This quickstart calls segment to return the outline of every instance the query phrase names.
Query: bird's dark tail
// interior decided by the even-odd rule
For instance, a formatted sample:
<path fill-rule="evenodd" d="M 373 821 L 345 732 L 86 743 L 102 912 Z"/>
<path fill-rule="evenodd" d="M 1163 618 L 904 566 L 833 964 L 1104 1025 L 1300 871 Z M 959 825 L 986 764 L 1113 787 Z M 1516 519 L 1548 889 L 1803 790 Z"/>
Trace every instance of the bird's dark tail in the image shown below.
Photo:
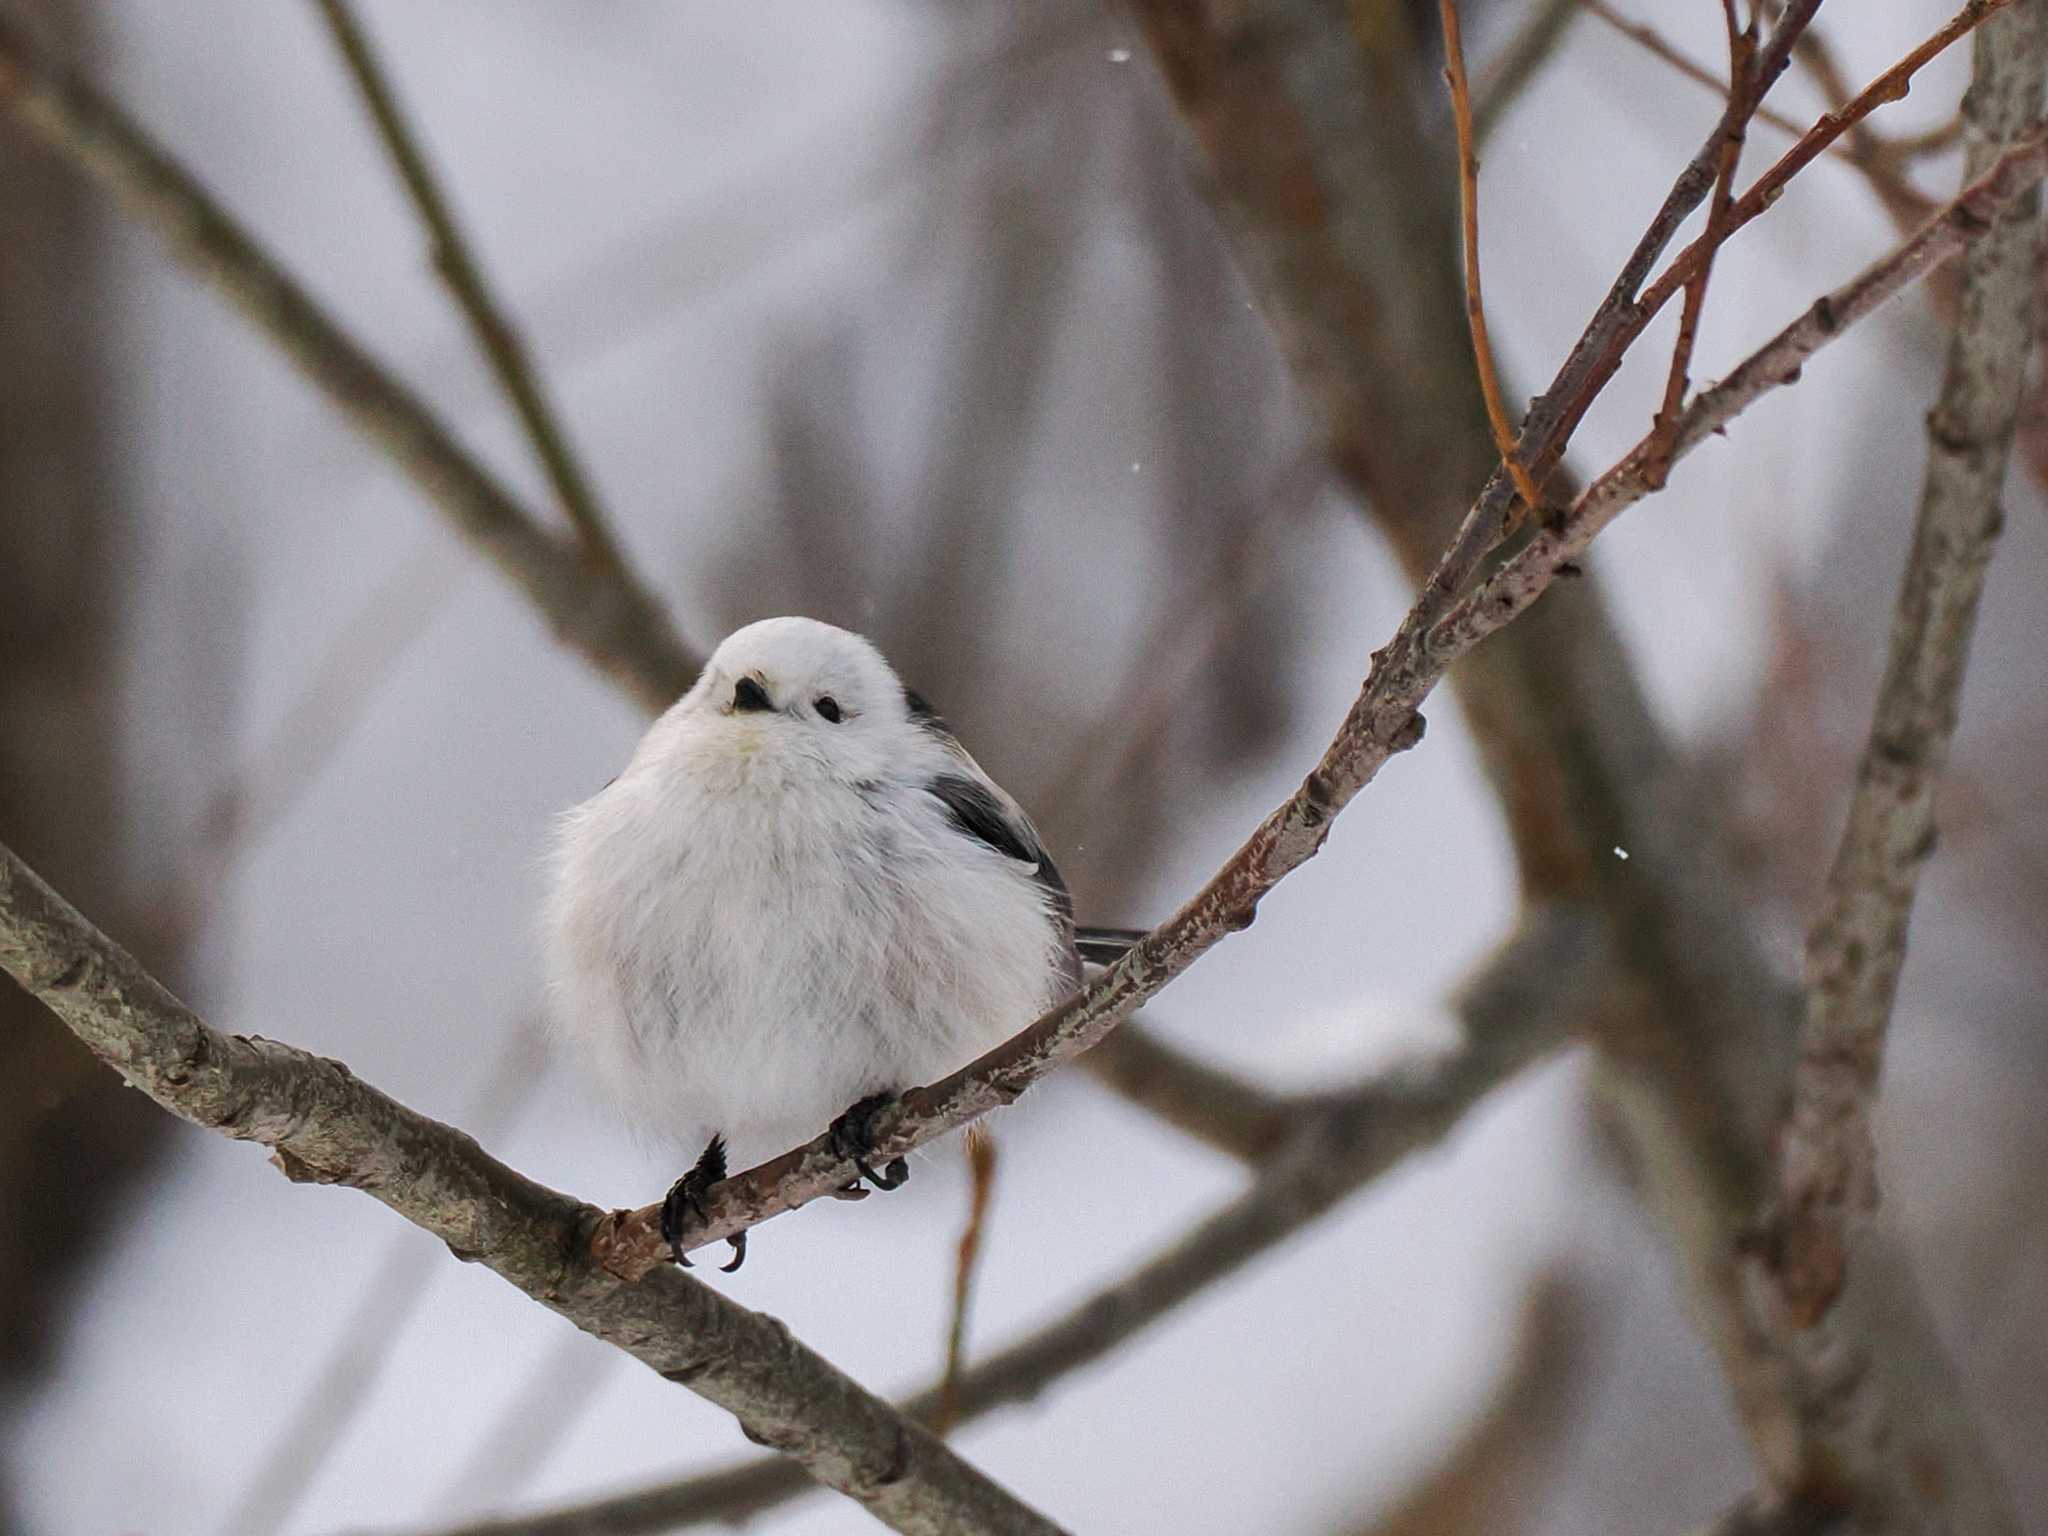
<path fill-rule="evenodd" d="M 1091 964 L 1106 966 L 1113 964 L 1146 935 L 1147 930 L 1095 927 L 1077 927 L 1074 934 L 1075 946 L 1082 959 Z"/>

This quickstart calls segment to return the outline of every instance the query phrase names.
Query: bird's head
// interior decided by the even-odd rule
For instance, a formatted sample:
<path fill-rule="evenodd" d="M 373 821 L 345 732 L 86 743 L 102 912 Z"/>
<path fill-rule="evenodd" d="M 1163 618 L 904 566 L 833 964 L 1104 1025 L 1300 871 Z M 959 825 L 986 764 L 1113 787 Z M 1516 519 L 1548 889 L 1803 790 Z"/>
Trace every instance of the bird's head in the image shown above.
<path fill-rule="evenodd" d="M 886 772 L 911 726 L 911 708 L 902 683 L 877 649 L 862 636 L 809 618 L 783 617 L 755 622 L 729 635 L 712 654 L 697 684 L 672 712 L 699 748 L 751 766 L 815 772 L 850 781 L 876 778 Z"/>

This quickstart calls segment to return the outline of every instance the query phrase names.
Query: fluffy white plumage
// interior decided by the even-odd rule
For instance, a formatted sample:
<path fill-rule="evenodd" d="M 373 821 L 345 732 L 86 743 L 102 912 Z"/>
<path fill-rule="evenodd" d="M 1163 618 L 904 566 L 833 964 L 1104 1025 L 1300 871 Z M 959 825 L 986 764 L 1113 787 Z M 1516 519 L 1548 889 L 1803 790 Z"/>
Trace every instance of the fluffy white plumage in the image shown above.
<path fill-rule="evenodd" d="M 806 618 L 776 618 L 741 628 L 718 647 L 695 686 L 651 727 L 619 778 L 562 818 L 546 924 L 555 1023 L 571 1049 L 637 1122 L 693 1154 L 716 1133 L 726 1138 L 738 1168 L 808 1140 L 862 1096 L 927 1082 L 958 1068 L 1024 1027 L 1079 976 L 1066 892 L 1023 811 L 983 772 L 865 638 Z"/>

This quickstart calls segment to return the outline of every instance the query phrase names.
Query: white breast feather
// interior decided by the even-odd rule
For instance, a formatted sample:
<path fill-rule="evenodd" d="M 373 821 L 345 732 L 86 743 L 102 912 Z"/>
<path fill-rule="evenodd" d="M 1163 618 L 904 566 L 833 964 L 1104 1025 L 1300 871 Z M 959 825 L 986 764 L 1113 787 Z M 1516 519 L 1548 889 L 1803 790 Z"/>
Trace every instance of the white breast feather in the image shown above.
<path fill-rule="evenodd" d="M 562 820 L 548 922 L 552 1015 L 567 1045 L 645 1128 L 694 1155 L 715 1132 L 727 1136 L 735 1170 L 814 1137 L 857 1098 L 941 1078 L 1015 1033 L 1057 998 L 1065 940 L 1047 892 L 1028 867 L 966 834 L 925 784 L 960 765 L 935 738 L 911 730 L 901 772 L 858 787 L 802 771 L 768 753 L 703 752 L 661 722 L 617 781 Z"/>

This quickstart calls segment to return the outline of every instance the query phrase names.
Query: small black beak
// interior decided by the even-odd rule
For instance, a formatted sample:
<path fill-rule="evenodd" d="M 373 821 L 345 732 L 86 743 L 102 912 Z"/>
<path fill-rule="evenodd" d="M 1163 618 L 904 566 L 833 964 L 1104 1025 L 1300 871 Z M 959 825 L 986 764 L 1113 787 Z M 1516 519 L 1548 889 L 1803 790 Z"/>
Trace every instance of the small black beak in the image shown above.
<path fill-rule="evenodd" d="M 771 700 L 761 684 L 751 677 L 742 677 L 735 686 L 733 698 L 733 708 L 735 712 L 769 711 L 774 707 Z"/>

